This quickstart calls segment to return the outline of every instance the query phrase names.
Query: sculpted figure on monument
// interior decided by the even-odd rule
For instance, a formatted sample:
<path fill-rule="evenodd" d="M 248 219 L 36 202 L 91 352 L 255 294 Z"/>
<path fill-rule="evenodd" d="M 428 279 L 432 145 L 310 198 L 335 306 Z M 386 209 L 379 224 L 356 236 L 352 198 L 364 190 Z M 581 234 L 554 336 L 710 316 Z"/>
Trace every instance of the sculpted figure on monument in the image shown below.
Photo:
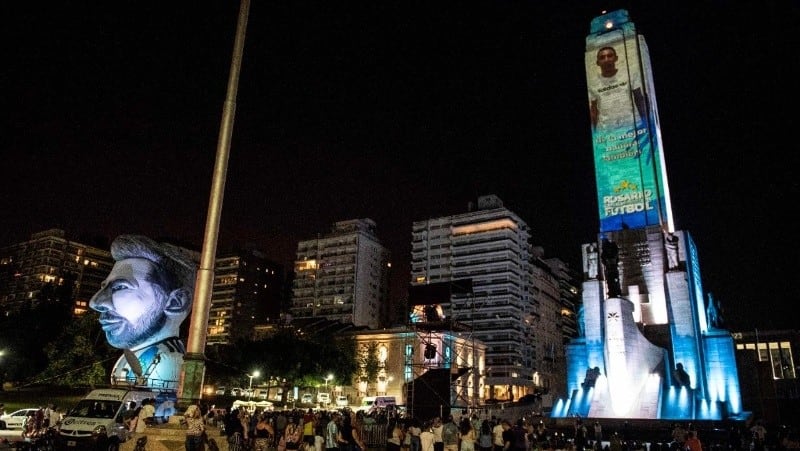
<path fill-rule="evenodd" d="M 620 285 L 618 263 L 619 265 L 619 250 L 616 244 L 604 238 L 602 242 L 602 250 L 601 259 L 604 267 L 605 275 L 605 279 L 607 284 L 609 297 L 620 297 L 622 293 Z"/>
<path fill-rule="evenodd" d="M 678 257 L 678 246 L 679 238 L 674 234 L 665 232 L 664 236 L 665 246 L 667 254 L 668 270 L 677 269 L 679 264 Z"/>
<path fill-rule="evenodd" d="M 586 246 L 586 259 L 587 277 L 590 279 L 596 279 L 598 274 L 598 252 L 597 247 L 595 243 L 592 243 Z"/>

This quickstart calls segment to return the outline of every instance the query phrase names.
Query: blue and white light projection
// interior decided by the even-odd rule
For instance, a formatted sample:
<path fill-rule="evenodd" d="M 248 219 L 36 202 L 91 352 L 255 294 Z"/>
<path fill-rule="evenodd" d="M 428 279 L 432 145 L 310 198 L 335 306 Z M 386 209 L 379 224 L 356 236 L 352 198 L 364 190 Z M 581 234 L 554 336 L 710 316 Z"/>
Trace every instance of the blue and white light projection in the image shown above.
<path fill-rule="evenodd" d="M 587 41 L 586 60 L 600 220 L 597 242 L 583 245 L 584 263 L 583 304 L 578 318 L 580 335 L 567 345 L 567 399 L 558 400 L 551 411 L 554 418 L 574 417 L 688 420 L 719 420 L 745 417 L 742 407 L 733 340 L 729 332 L 722 328 L 713 299 L 704 295 L 697 249 L 688 231 L 674 231 L 650 62 L 644 38 L 638 34 L 625 9 L 594 18 Z M 619 132 L 630 126 L 636 133 Z M 614 82 L 597 78 L 614 76 Z"/>

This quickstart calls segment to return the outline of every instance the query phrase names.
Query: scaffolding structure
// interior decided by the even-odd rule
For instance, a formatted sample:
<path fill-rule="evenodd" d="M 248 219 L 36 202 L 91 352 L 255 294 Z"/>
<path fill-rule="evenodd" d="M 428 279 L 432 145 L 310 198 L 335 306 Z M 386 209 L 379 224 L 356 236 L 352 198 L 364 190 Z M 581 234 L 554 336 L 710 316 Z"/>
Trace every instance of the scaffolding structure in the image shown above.
<path fill-rule="evenodd" d="M 451 298 L 453 294 L 471 294 L 472 288 L 471 279 L 416 286 L 411 287 L 409 298 L 409 321 L 408 326 L 412 333 L 407 335 L 407 341 L 404 348 L 414 350 L 406 353 L 404 366 L 411 369 L 410 377 L 406 378 L 406 406 L 413 416 L 424 418 L 449 414 L 451 408 L 466 409 L 477 409 L 481 396 L 483 375 L 481 365 L 486 350 L 481 343 L 476 343 L 472 328 L 467 324 L 453 320 Z"/>

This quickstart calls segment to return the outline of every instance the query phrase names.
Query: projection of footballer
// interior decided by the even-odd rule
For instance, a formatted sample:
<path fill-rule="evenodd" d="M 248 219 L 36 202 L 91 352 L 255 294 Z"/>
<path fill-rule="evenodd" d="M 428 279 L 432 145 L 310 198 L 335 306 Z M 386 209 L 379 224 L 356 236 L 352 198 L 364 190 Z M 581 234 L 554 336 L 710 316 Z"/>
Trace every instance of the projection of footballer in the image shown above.
<path fill-rule="evenodd" d="M 123 354 L 115 364 L 111 376 L 111 384 L 123 383 L 164 388 L 177 388 L 185 351 L 185 346 L 179 336 L 180 327 L 191 311 L 197 265 L 195 259 L 188 251 L 166 243 L 159 243 L 141 235 L 121 235 L 114 240 L 111 246 L 111 253 L 115 263 L 107 278 L 101 284 L 101 288 L 90 300 L 89 306 L 99 313 L 99 321 L 110 345 L 123 350 Z"/>

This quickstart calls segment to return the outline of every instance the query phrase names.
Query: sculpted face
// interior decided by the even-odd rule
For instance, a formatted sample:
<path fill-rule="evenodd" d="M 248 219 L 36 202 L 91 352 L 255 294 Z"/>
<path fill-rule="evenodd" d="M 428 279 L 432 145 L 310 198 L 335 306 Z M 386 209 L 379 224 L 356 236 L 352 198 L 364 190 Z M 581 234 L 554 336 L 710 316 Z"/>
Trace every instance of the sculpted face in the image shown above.
<path fill-rule="evenodd" d="M 90 300 L 89 306 L 100 313 L 100 323 L 110 345 L 122 349 L 135 349 L 141 345 L 150 343 L 157 337 L 161 337 L 166 324 L 165 306 L 167 301 L 167 296 L 159 286 L 150 282 L 148 275 L 157 268 L 148 260 L 140 258 L 131 258 L 118 261 L 113 267 L 106 280 L 102 282 L 100 291 Z"/>

